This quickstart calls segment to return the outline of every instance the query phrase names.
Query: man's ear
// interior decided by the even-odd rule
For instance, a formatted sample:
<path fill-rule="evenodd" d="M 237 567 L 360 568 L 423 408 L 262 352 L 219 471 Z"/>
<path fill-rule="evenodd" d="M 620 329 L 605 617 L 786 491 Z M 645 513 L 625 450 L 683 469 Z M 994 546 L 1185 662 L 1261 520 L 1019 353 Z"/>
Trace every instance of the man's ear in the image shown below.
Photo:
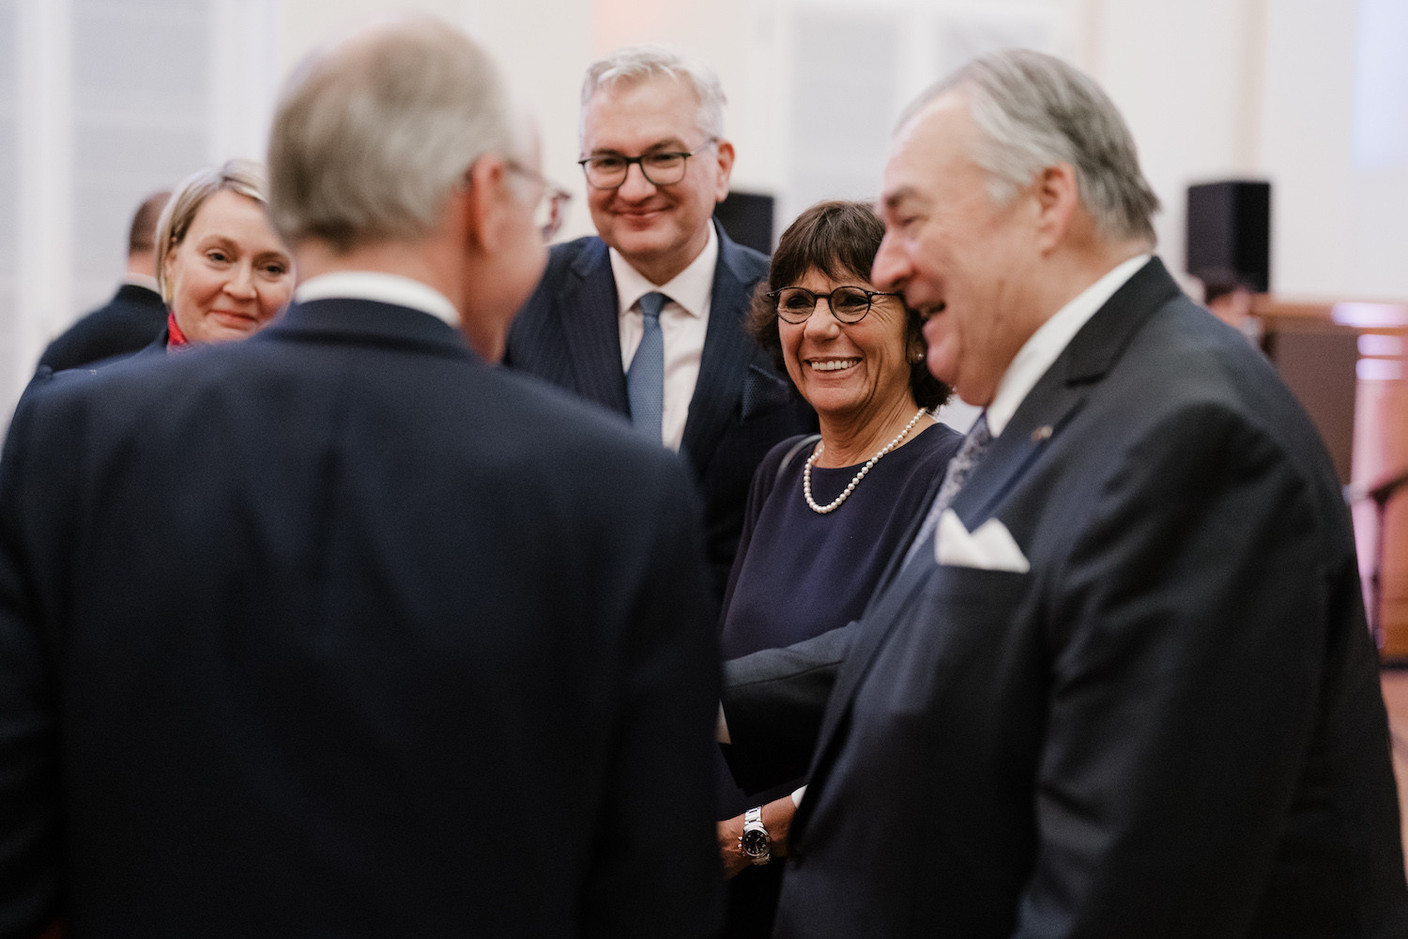
<path fill-rule="evenodd" d="M 462 227 L 466 243 L 483 251 L 491 249 L 497 242 L 504 214 L 507 180 L 507 166 L 501 157 L 486 155 L 478 159 L 468 171 L 465 185 L 456 191 L 455 196 L 459 223 Z"/>
<path fill-rule="evenodd" d="M 728 196 L 731 173 L 735 158 L 735 151 L 733 145 L 728 140 L 721 140 L 716 144 L 717 156 L 717 167 L 718 177 L 715 195 L 717 203 L 722 201 Z"/>
<path fill-rule="evenodd" d="M 1069 233 L 1075 211 L 1080 204 L 1079 189 L 1074 168 L 1069 163 L 1059 163 L 1042 169 L 1035 180 L 1035 191 L 1038 207 L 1038 243 L 1043 250 L 1049 251 L 1063 242 Z"/>

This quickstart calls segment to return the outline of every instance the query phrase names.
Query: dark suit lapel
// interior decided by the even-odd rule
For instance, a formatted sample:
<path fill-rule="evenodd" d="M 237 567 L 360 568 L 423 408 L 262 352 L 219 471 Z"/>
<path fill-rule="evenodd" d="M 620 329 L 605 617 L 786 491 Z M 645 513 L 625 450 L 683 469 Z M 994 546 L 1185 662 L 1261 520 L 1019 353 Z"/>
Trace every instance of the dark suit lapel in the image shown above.
<path fill-rule="evenodd" d="M 709 320 L 698 377 L 690 405 L 681 447 L 683 452 L 707 459 L 732 417 L 740 412 L 742 389 L 757 346 L 747 335 L 741 324 L 748 305 L 750 286 L 737 269 L 738 247 L 716 226 L 719 243 L 719 252 L 713 281 Z"/>
<path fill-rule="evenodd" d="M 565 339 L 565 350 L 581 396 L 624 414 L 629 412 L 619 336 L 619 302 L 606 244 L 597 239 L 571 264 L 571 273 L 564 281 L 555 303 Z"/>
<path fill-rule="evenodd" d="M 955 499 L 952 507 L 970 531 L 991 515 L 1005 494 L 1010 491 L 1079 409 L 1093 387 L 1103 378 L 1153 311 L 1180 291 L 1157 257 L 1144 266 L 1111 297 L 1081 329 L 1030 392 Z M 813 784 L 830 764 L 832 754 L 840 744 L 835 734 L 849 713 L 855 690 L 871 667 L 886 638 L 906 615 L 905 608 L 915 591 L 934 572 L 934 562 L 928 557 L 916 557 L 913 563 L 900 568 L 903 553 L 898 552 L 885 576 L 890 579 L 867 609 L 860 634 L 840 674 L 820 734 L 812 770 Z M 797 832 L 806 814 L 800 813 L 793 830 Z"/>

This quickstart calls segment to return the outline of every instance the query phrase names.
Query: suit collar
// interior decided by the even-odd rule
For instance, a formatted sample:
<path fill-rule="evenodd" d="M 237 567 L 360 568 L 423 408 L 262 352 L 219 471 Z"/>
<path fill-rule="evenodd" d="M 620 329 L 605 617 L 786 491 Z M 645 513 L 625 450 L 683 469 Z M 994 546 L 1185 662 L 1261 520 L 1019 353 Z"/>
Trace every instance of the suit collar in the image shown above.
<path fill-rule="evenodd" d="M 742 388 L 753 364 L 756 348 L 741 326 L 756 278 L 748 272 L 748 252 L 731 240 L 715 221 L 719 252 L 713 276 L 709 319 L 700 367 L 680 450 L 695 457 L 696 465 L 705 462 L 735 413 L 739 413 Z M 598 237 L 588 238 L 569 266 L 572 276 L 564 278 L 556 299 L 569 356 L 573 359 L 579 394 L 626 414 L 628 411 L 619 337 L 619 302 L 606 244 Z"/>
<path fill-rule="evenodd" d="M 146 285 L 128 281 L 121 284 L 114 295 L 114 300 L 119 300 L 141 303 L 164 308 L 164 304 L 159 293 Z"/>
<path fill-rule="evenodd" d="M 1002 432 L 989 447 L 983 462 L 1007 465 L 1019 471 L 1073 414 L 1084 397 L 1083 387 L 1103 377 L 1153 310 L 1178 294 L 1179 288 L 1156 256 L 1145 263 L 1093 313 L 1019 405 Z M 996 474 L 974 474 L 954 504 L 961 516 L 982 515 L 1004 489 Z M 940 487 L 941 480 L 936 480 L 925 498 L 925 508 L 914 521 L 879 583 L 886 584 L 899 572 L 900 563 Z"/>
<path fill-rule="evenodd" d="M 327 298 L 295 303 L 271 326 L 247 341 L 286 340 L 394 345 L 457 358 L 481 361 L 472 351 L 461 333 L 433 315 L 413 308 L 366 299 Z"/>
<path fill-rule="evenodd" d="M 562 278 L 554 303 L 564 335 L 566 356 L 572 361 L 580 395 L 621 413 L 629 413 L 620 346 L 617 290 L 606 244 L 597 236 L 584 239 L 582 248 L 570 265 L 570 276 Z"/>
<path fill-rule="evenodd" d="M 600 277 L 604 266 L 606 273 L 610 274 L 609 250 L 604 241 L 595 235 L 584 240 L 583 246 L 569 267 L 583 281 Z M 742 281 L 748 278 L 744 267 L 746 251 L 730 238 L 719 224 L 714 219 L 715 233 L 718 240 L 718 255 L 715 273 L 715 285 L 717 286 L 720 267 L 724 268 L 734 281 Z"/>
<path fill-rule="evenodd" d="M 1129 343 L 1158 308 L 1181 292 L 1158 258 L 1153 258 L 1116 291 L 1079 331 L 1019 406 L 1002 435 L 996 438 L 951 506 L 970 531 L 992 514 L 996 506 L 1082 406 L 1090 392 L 1117 362 Z M 834 739 L 856 689 L 917 589 L 934 573 L 931 559 L 921 556 L 903 568 L 894 560 L 886 576 L 892 577 L 865 611 L 865 620 L 871 628 L 862 630 L 831 699 L 839 705 L 828 709 L 813 768 L 813 785 L 839 741 Z M 793 831 L 799 835 L 808 802 L 804 801 Z M 934 487 L 922 516 L 938 489 Z"/>
<path fill-rule="evenodd" d="M 362 270 L 338 270 L 311 278 L 300 285 L 295 292 L 295 301 L 303 302 L 319 299 L 363 299 L 420 310 L 435 316 L 458 330 L 461 320 L 459 311 L 449 299 L 427 283 L 408 277 L 380 271 Z"/>
<path fill-rule="evenodd" d="M 623 314 L 645 294 L 657 291 L 666 295 L 688 315 L 696 317 L 707 317 L 711 300 L 711 287 L 719 253 L 719 239 L 711 225 L 705 247 L 687 267 L 665 284 L 656 285 L 637 270 L 616 250 L 608 248 L 608 256 L 617 288 L 618 316 Z"/>
<path fill-rule="evenodd" d="M 714 273 L 710 314 L 699 372 L 680 449 L 700 466 L 712 450 L 733 416 L 740 411 L 742 390 L 757 348 L 742 326 L 750 300 L 753 281 L 743 272 L 744 252 L 718 227 L 716 231 L 719 242 L 718 257 Z"/>
<path fill-rule="evenodd" d="M 1104 376 L 1156 308 L 1179 295 L 1182 291 L 1157 256 L 1151 259 L 1120 287 L 1073 339 L 1066 353 L 1053 365 L 1052 372 L 1061 367 L 1058 379 L 1069 384 L 1098 380 Z"/>
<path fill-rule="evenodd" d="M 1036 329 L 1017 352 L 1003 374 L 987 411 L 988 426 L 994 436 L 1000 436 L 1013 414 L 1041 377 L 1057 359 L 1079 331 L 1114 293 L 1148 262 L 1150 255 L 1146 253 L 1121 261 L 1073 297 Z"/>
<path fill-rule="evenodd" d="M 1180 294 L 1180 289 L 1157 257 L 1150 259 L 1113 294 L 1080 329 L 1023 400 L 1001 435 L 994 440 L 983 460 L 954 502 L 953 508 L 970 528 L 989 514 L 995 504 L 1083 404 L 1090 388 L 1103 379 L 1157 307 Z"/>

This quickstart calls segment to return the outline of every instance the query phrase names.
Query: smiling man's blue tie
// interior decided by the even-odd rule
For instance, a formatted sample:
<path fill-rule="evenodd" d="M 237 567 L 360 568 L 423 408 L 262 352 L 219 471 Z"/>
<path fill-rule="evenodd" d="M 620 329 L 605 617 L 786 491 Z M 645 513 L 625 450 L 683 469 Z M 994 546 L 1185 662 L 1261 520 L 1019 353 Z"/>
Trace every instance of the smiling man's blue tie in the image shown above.
<path fill-rule="evenodd" d="M 643 334 L 627 373 L 627 388 L 632 424 L 658 442 L 661 440 L 661 427 L 663 411 L 663 385 L 664 357 L 663 338 L 659 319 L 661 310 L 669 298 L 658 292 L 650 292 L 641 297 L 638 303 L 643 319 Z"/>

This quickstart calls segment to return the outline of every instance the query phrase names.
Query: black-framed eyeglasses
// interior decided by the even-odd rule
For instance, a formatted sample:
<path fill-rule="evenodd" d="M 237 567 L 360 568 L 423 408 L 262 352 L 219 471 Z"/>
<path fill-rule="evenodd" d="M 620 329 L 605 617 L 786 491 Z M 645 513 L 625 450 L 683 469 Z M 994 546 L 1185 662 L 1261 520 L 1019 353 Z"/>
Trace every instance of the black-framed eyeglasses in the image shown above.
<path fill-rule="evenodd" d="M 638 164 L 646 180 L 656 186 L 672 185 L 681 181 L 685 175 L 687 159 L 718 143 L 718 138 L 712 136 L 694 150 L 689 152 L 671 151 L 654 151 L 634 157 L 609 152 L 592 155 L 577 161 L 583 167 L 588 183 L 594 188 L 607 190 L 619 188 L 626 180 L 631 164 Z"/>
<path fill-rule="evenodd" d="M 837 287 L 827 294 L 819 294 L 799 286 L 788 286 L 765 294 L 775 304 L 778 318 L 791 324 L 805 323 L 811 316 L 819 299 L 826 299 L 830 313 L 835 319 L 844 324 L 854 324 L 863 319 L 870 310 L 875 297 L 901 296 L 897 293 L 868 290 L 857 286 L 845 286 Z"/>
<path fill-rule="evenodd" d="M 539 229 L 544 241 L 549 241 L 561 228 L 565 221 L 572 194 L 564 189 L 553 184 L 540 173 L 509 158 L 505 163 L 511 171 L 516 172 L 541 186 L 543 191 L 535 206 L 534 223 Z"/>

